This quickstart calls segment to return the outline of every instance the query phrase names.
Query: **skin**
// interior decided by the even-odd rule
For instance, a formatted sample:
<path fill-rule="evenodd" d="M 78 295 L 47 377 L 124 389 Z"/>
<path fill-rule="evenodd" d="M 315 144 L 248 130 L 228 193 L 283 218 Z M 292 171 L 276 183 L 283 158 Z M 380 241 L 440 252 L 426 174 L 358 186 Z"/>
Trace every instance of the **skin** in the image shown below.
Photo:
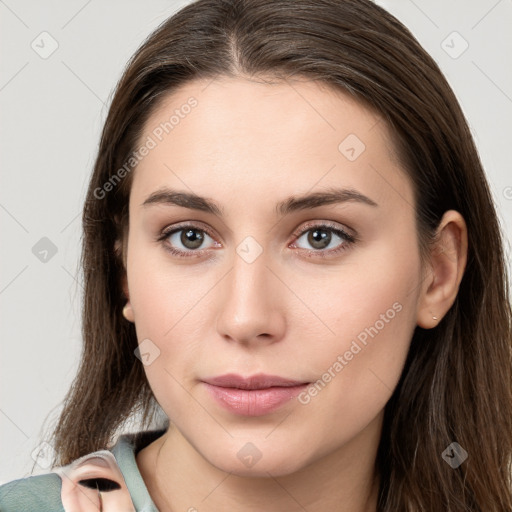
<path fill-rule="evenodd" d="M 434 328 L 454 302 L 466 263 L 467 235 L 464 219 L 455 211 L 446 212 L 439 227 L 439 243 L 432 248 L 431 263 L 423 269 L 420 263 L 412 184 L 395 157 L 388 127 L 381 118 L 348 95 L 307 80 L 266 83 L 254 79 L 222 77 L 210 82 L 192 81 L 168 96 L 147 122 L 141 141 L 193 95 L 199 103 L 138 165 L 134 173 L 129 206 L 129 233 L 123 249 L 127 273 L 123 285 L 127 300 L 124 316 L 135 324 L 139 343 L 148 338 L 161 353 L 144 369 L 156 399 L 173 422 L 168 432 L 137 454 L 137 464 L 159 511 L 197 510 L 210 512 L 237 510 L 252 511 L 376 511 L 379 479 L 374 466 L 382 426 L 383 410 L 400 377 L 415 327 Z M 401 310 L 379 330 L 306 405 L 294 399 L 272 413 L 254 417 L 241 417 L 221 408 L 208 394 L 200 379 L 232 372 L 247 376 L 261 372 L 316 383 L 349 348 L 358 335 L 381 319 L 396 304 Z M 317 206 L 279 217 L 274 205 L 292 196 L 325 191 L 333 186 L 354 189 L 376 202 L 378 207 L 354 201 Z M 142 205 L 148 196 L 164 186 L 216 200 L 224 217 L 171 204 Z M 198 250 L 180 243 L 181 232 L 157 242 L 165 228 L 189 222 L 209 231 Z M 352 245 L 328 230 L 332 241 L 323 249 L 311 244 L 311 232 L 325 221 L 358 237 Z M 349 134 L 356 134 L 366 149 L 352 162 L 337 148 Z M 238 254 L 236 248 L 250 235 L 264 251 L 250 264 Z M 249 442 L 262 457 L 249 468 L 236 454 Z M 198 256 L 179 258 L 165 250 L 166 244 L 183 251 L 201 251 Z M 332 253 L 344 244 L 345 251 Z"/>

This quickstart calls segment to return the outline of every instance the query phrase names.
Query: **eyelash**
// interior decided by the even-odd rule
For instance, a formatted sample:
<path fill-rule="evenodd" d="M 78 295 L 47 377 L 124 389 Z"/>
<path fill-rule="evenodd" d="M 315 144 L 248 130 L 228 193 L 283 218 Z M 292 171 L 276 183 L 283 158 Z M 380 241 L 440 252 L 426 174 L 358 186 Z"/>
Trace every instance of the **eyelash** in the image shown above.
<path fill-rule="evenodd" d="M 306 224 L 299 233 L 293 233 L 296 240 L 306 233 L 315 229 L 320 229 L 331 232 L 340 237 L 344 242 L 335 249 L 328 250 L 316 249 L 299 249 L 315 257 L 326 258 L 340 253 L 349 249 L 349 247 L 358 241 L 357 237 L 349 234 L 336 225 L 325 223 L 314 223 Z M 200 257 L 203 250 L 194 250 L 182 251 L 174 248 L 165 242 L 170 235 L 189 229 L 205 233 L 213 239 L 214 238 L 209 230 L 194 224 L 185 224 L 165 229 L 157 239 L 157 241 L 162 243 L 165 250 L 169 252 L 173 255 L 181 258 Z"/>

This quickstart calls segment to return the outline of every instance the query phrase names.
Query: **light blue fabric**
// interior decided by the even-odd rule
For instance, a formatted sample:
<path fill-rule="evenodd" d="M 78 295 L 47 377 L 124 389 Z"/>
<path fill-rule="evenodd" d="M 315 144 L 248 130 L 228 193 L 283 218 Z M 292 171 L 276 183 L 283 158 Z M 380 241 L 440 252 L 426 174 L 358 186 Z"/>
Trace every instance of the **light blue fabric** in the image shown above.
<path fill-rule="evenodd" d="M 50 473 L 31 476 L 11 481 L 0 486 L 0 512 L 67 512 L 63 507 L 61 499 L 61 491 L 62 481 L 58 473 Z M 110 450 L 114 456 L 125 481 L 136 511 L 141 512 L 159 512 L 151 498 L 140 473 L 135 458 L 136 452 L 143 448 L 162 435 L 167 429 L 158 430 L 121 435 L 114 446 Z"/>
<path fill-rule="evenodd" d="M 134 447 L 138 445 L 140 450 L 165 432 L 166 428 L 152 433 L 146 433 L 150 440 L 145 439 L 138 443 L 134 436 L 125 435 L 120 437 L 119 440 L 111 450 L 115 457 L 125 480 L 133 503 L 137 512 L 159 512 L 152 500 L 140 473 L 136 463 Z"/>
<path fill-rule="evenodd" d="M 5 512 L 65 512 L 61 500 L 61 479 L 59 475 L 55 473 L 50 473 L 25 478 L 12 481 L 0 486 L 0 511 Z"/>

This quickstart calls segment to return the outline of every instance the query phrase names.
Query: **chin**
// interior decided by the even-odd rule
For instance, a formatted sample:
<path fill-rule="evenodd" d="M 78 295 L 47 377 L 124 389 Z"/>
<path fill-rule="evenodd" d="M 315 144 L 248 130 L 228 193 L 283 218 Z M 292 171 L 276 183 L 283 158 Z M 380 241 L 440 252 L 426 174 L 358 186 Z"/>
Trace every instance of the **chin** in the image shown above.
<path fill-rule="evenodd" d="M 238 441 L 229 446 L 219 447 L 212 453 L 207 454 L 203 453 L 203 457 L 221 471 L 243 477 L 254 477 L 285 476 L 297 472 L 309 464 L 309 460 L 303 450 L 300 451 L 291 446 L 279 447 L 269 442 L 265 442 Z"/>

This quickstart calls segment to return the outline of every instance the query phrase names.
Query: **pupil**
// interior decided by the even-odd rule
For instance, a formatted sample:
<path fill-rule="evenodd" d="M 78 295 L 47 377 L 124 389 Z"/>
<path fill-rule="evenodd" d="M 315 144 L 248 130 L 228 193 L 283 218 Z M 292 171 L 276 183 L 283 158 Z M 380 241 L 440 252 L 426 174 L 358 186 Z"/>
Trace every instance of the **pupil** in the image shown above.
<path fill-rule="evenodd" d="M 331 238 L 331 233 L 321 229 L 316 229 L 310 232 L 309 241 L 314 248 L 321 249 L 326 247 L 329 245 Z"/>
<path fill-rule="evenodd" d="M 181 240 L 184 246 L 190 249 L 194 249 L 200 247 L 203 240 L 203 236 L 199 230 L 190 229 L 186 231 L 182 231 Z"/>

